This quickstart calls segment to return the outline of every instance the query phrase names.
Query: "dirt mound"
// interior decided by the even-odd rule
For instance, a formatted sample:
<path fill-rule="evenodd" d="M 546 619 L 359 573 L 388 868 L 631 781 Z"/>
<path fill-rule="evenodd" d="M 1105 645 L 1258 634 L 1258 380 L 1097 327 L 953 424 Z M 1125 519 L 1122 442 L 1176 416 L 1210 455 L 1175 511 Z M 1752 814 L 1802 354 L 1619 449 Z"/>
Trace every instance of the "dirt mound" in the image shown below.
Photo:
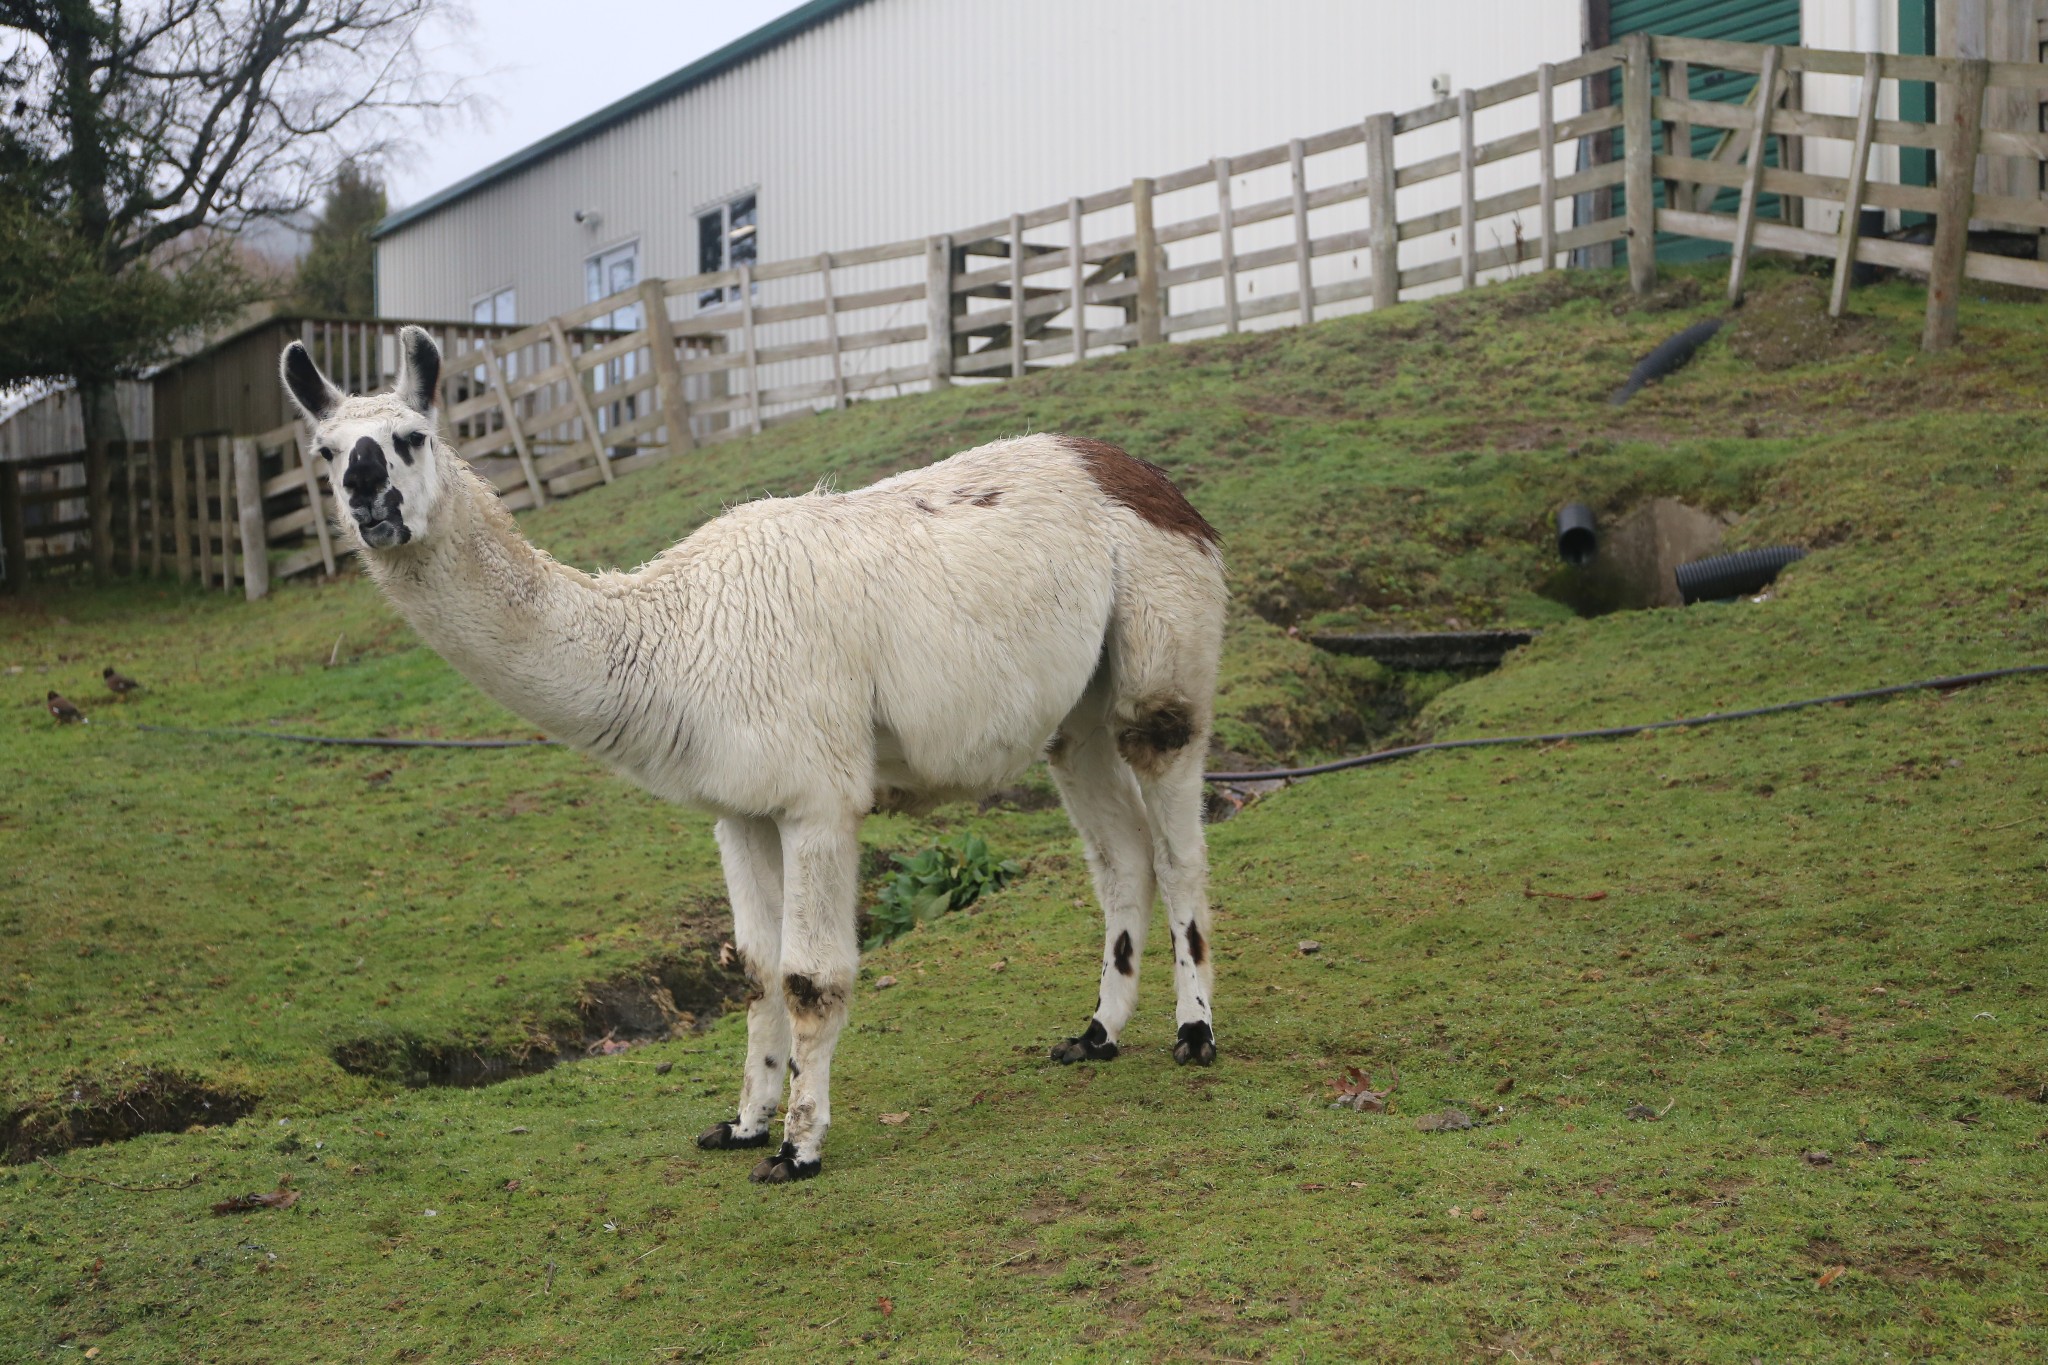
<path fill-rule="evenodd" d="M 1807 276 L 1776 279 L 1750 292 L 1725 334 L 1733 353 L 1766 373 L 1829 361 L 1876 348 L 1882 336 L 1866 319 L 1828 317 L 1826 291 L 1820 282 Z"/>
<path fill-rule="evenodd" d="M 182 1132 L 190 1128 L 235 1122 L 253 1109 L 258 1097 L 235 1087 L 214 1083 L 184 1071 L 143 1066 L 101 1075 L 76 1074 L 65 1079 L 52 1097 L 23 1104 L 0 1116 L 0 1161 L 18 1165 L 49 1153 L 119 1141 L 149 1133 Z"/>

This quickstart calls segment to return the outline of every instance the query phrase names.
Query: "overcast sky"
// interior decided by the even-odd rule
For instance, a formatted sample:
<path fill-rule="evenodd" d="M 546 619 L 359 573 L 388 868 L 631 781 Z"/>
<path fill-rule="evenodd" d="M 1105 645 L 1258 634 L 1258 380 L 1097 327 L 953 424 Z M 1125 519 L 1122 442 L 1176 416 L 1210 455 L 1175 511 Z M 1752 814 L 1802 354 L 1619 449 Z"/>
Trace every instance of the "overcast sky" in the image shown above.
<path fill-rule="evenodd" d="M 661 0 L 473 0 L 472 20 L 457 39 L 443 44 L 436 60 L 444 70 L 467 77 L 483 99 L 474 113 L 449 118 L 435 129 L 415 133 L 415 148 L 386 167 L 391 206 L 396 209 L 431 194 L 720 47 L 797 6 L 798 0 Z"/>

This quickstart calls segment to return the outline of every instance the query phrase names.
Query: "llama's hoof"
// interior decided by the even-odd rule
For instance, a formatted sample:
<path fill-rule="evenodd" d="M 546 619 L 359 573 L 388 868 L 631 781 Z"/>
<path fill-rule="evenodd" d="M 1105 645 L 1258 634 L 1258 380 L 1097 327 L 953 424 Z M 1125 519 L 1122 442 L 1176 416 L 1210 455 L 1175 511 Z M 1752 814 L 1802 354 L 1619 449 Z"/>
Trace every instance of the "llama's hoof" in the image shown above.
<path fill-rule="evenodd" d="M 1213 1064 L 1217 1055 L 1211 1027 L 1207 1022 L 1196 1021 L 1180 1025 L 1178 1032 L 1178 1040 L 1173 1051 L 1174 1060 L 1181 1065 L 1192 1064 L 1207 1066 Z"/>
<path fill-rule="evenodd" d="M 1050 1052 L 1051 1059 L 1062 1064 L 1069 1064 L 1082 1061 L 1107 1061 L 1119 1056 L 1119 1045 L 1107 1040 L 1106 1031 L 1098 1020 L 1092 1020 L 1083 1035 L 1066 1039 L 1054 1045 Z"/>
<path fill-rule="evenodd" d="M 697 1138 L 697 1144 L 701 1149 L 712 1150 L 758 1148 L 770 1145 L 772 1139 L 769 1131 L 765 1127 L 760 1133 L 748 1136 L 737 1135 L 734 1131 L 739 1119 L 719 1122 L 705 1131 Z"/>
<path fill-rule="evenodd" d="M 785 1141 L 776 1155 L 762 1159 L 750 1172 L 749 1179 L 755 1183 L 781 1184 L 815 1177 L 821 1172 L 821 1160 L 802 1161 L 797 1159 L 795 1144 Z"/>

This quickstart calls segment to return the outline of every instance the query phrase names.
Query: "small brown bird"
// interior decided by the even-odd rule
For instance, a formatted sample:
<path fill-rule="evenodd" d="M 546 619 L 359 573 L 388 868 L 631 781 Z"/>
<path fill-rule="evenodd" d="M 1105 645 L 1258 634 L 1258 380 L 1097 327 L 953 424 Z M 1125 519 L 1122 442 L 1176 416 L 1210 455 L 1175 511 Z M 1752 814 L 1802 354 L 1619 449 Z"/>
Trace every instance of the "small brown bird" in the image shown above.
<path fill-rule="evenodd" d="M 108 689 L 114 693 L 124 697 L 141 689 L 141 684 L 108 666 L 103 671 L 103 679 Z"/>
<path fill-rule="evenodd" d="M 60 724 L 79 723 L 89 724 L 89 719 L 72 703 L 53 690 L 47 693 L 46 705 L 49 712 Z"/>

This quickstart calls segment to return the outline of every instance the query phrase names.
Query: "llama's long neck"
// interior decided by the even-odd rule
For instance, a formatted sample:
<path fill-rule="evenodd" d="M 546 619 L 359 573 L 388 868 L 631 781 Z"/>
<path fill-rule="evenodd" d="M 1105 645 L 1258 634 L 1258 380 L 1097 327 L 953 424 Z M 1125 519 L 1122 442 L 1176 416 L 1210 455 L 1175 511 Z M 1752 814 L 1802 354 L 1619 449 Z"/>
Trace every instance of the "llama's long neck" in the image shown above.
<path fill-rule="evenodd" d="M 371 575 L 423 639 L 460 672 L 502 704 L 550 734 L 580 745 L 592 742 L 621 714 L 625 701 L 614 660 L 631 627 L 622 605 L 590 576 L 553 560 L 530 544 L 487 486 L 464 468 L 450 476 L 429 544 L 367 555 Z"/>

